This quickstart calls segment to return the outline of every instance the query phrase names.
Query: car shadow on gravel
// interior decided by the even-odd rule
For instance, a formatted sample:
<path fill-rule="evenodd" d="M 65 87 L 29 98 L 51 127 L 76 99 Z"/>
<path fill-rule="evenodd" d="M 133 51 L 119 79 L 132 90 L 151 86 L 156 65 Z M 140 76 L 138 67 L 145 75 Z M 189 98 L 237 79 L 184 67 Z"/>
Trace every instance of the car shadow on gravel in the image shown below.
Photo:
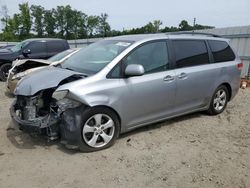
<path fill-rule="evenodd" d="M 153 131 L 153 130 L 161 128 L 163 126 L 174 126 L 176 123 L 188 120 L 189 119 L 193 119 L 198 118 L 202 116 L 207 116 L 207 113 L 203 112 L 196 112 L 189 114 L 173 118 L 169 119 L 170 120 L 165 120 L 155 123 L 151 124 L 141 127 L 137 128 L 125 133 L 120 135 L 119 137 L 120 139 L 127 138 L 129 139 L 129 136 L 135 135 L 140 133 L 143 132 Z"/>
<path fill-rule="evenodd" d="M 16 126 L 11 122 L 10 122 L 7 129 L 6 128 L 7 136 L 7 137 L 14 146 L 19 149 L 37 149 L 37 147 L 43 147 L 46 149 L 48 149 L 53 146 L 57 146 L 58 149 L 64 153 L 71 155 L 74 154 L 79 153 L 79 150 L 70 149 L 66 148 L 63 144 L 60 143 L 60 140 L 54 141 L 49 141 L 46 136 L 36 134 L 32 134 L 26 133 L 22 131 Z M 192 119 L 197 118 L 206 114 L 202 112 L 197 112 L 199 113 L 195 113 L 182 116 L 167 120 L 152 124 L 145 126 L 132 130 L 131 131 L 120 135 L 118 139 L 122 139 L 127 138 L 128 143 L 130 140 L 130 136 L 145 132 L 153 131 L 153 130 L 161 128 L 163 126 L 173 126 L 178 122 L 185 121 L 188 119 Z"/>
<path fill-rule="evenodd" d="M 55 146 L 61 151 L 67 154 L 73 154 L 77 153 L 77 150 L 71 150 L 64 147 L 65 146 L 61 144 L 59 140 L 53 141 L 49 141 L 47 137 L 42 135 L 36 134 L 33 133 L 33 134 L 26 133 L 22 131 L 16 126 L 11 122 L 10 121 L 8 128 L 6 129 L 7 135 L 7 137 L 9 140 L 16 148 L 21 149 L 37 149 L 37 147 L 42 147 L 46 149 L 50 149 L 50 147 Z"/>
<path fill-rule="evenodd" d="M 14 146 L 19 149 L 35 149 L 37 145 L 38 146 L 50 147 L 52 145 L 56 143 L 57 142 L 48 142 L 45 136 L 40 135 L 36 134 L 30 134 L 23 132 L 22 131 L 18 129 L 18 127 L 14 125 L 10 122 L 8 128 L 6 129 L 7 135 L 7 137 Z"/>
<path fill-rule="evenodd" d="M 6 97 L 11 98 L 15 98 L 15 95 L 7 91 L 4 92 L 4 93 Z"/>

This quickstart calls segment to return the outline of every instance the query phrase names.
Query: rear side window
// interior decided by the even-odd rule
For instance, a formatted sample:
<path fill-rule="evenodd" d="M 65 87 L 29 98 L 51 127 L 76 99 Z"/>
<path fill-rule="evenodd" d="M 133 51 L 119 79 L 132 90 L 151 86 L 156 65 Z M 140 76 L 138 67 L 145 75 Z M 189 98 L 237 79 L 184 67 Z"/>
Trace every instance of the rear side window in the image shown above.
<path fill-rule="evenodd" d="M 66 50 L 66 49 L 65 45 L 63 41 L 59 41 L 55 40 L 56 41 L 47 41 L 47 46 L 48 52 L 60 52 Z"/>
<path fill-rule="evenodd" d="M 208 42 L 214 57 L 214 61 L 216 62 L 220 62 L 233 61 L 235 59 L 235 55 L 233 51 L 227 42 L 223 41 L 211 41 L 213 40 L 209 41 Z"/>
<path fill-rule="evenodd" d="M 31 42 L 30 44 L 28 44 L 26 48 L 31 50 L 32 55 L 33 54 L 40 53 L 46 53 L 46 46 L 45 42 L 41 41 L 35 41 Z"/>
<path fill-rule="evenodd" d="M 209 57 L 205 41 L 199 40 L 174 40 L 173 43 L 176 59 L 176 67 L 178 68 L 194 66 L 206 64 L 210 63 L 209 62 Z"/>

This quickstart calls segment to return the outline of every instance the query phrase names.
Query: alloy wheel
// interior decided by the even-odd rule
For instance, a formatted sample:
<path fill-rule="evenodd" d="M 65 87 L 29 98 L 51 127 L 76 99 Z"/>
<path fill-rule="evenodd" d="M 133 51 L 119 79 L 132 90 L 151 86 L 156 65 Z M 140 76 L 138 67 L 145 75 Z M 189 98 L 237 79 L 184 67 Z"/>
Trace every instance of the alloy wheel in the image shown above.
<path fill-rule="evenodd" d="M 220 90 L 219 89 L 215 95 L 213 102 L 214 109 L 217 111 L 221 111 L 225 106 L 226 105 L 227 97 L 225 90 L 221 89 Z"/>
<path fill-rule="evenodd" d="M 113 122 L 112 118 L 105 114 L 96 114 L 92 116 L 85 122 L 85 123 L 82 130 L 82 135 L 85 142 L 85 143 L 91 147 L 98 148 L 103 147 L 109 143 L 112 139 L 114 135 L 115 129 L 114 120 Z"/>

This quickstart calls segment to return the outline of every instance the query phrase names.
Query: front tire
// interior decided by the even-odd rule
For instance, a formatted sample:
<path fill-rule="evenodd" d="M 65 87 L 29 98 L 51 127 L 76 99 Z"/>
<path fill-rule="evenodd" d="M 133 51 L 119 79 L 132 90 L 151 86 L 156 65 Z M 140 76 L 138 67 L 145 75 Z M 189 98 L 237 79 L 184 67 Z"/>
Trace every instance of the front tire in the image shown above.
<path fill-rule="evenodd" d="M 105 149 L 111 146 L 115 143 L 115 141 L 119 135 L 120 129 L 120 122 L 116 114 L 111 110 L 107 108 L 103 107 L 96 107 L 92 108 L 89 108 L 85 110 L 82 114 L 82 118 L 81 137 L 81 143 L 79 143 L 79 147 L 81 151 L 86 152 L 91 152 L 100 150 Z"/>
<path fill-rule="evenodd" d="M 223 85 L 222 85 L 218 87 L 214 93 L 212 99 L 210 103 L 210 108 L 209 106 L 208 113 L 211 115 L 217 115 L 223 112 L 227 105 L 229 98 L 229 93 L 227 87 Z"/>
<path fill-rule="evenodd" d="M 6 63 L 0 66 L 0 80 L 2 81 L 6 81 L 8 76 L 9 71 L 11 68 L 11 64 L 10 63 Z"/>

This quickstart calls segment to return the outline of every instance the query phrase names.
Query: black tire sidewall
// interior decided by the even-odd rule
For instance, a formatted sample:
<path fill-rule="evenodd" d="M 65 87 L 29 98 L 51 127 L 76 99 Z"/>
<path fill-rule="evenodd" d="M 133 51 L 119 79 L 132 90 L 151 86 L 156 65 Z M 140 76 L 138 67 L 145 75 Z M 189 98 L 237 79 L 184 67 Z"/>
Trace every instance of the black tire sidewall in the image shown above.
<path fill-rule="evenodd" d="M 2 81 L 6 81 L 7 80 L 7 76 L 6 78 L 5 75 L 3 71 L 2 71 L 6 66 L 10 66 L 11 69 L 11 64 L 9 63 L 4 63 L 6 64 L 2 64 L 0 67 L 0 80 Z"/>
<path fill-rule="evenodd" d="M 95 107 L 91 108 L 86 108 L 83 112 L 81 118 L 81 125 L 82 123 L 81 130 L 81 136 L 79 146 L 80 151 L 87 152 L 91 152 L 101 150 L 108 148 L 114 144 L 119 135 L 120 131 L 120 123 L 119 119 L 116 114 L 111 110 L 105 107 Z M 115 130 L 114 135 L 111 141 L 106 145 L 102 147 L 98 148 L 94 148 L 90 146 L 84 141 L 82 133 L 83 128 L 87 120 L 94 115 L 100 113 L 108 115 L 114 122 L 115 126 Z"/>
<path fill-rule="evenodd" d="M 229 93 L 227 87 L 223 85 L 222 85 L 218 87 L 214 93 L 212 98 L 208 112 L 212 115 L 216 115 L 222 113 L 225 109 L 227 106 L 228 101 L 229 97 Z M 219 111 L 214 108 L 214 104 L 213 104 L 216 93 L 220 90 L 224 90 L 226 94 L 226 102 L 223 108 Z"/>

